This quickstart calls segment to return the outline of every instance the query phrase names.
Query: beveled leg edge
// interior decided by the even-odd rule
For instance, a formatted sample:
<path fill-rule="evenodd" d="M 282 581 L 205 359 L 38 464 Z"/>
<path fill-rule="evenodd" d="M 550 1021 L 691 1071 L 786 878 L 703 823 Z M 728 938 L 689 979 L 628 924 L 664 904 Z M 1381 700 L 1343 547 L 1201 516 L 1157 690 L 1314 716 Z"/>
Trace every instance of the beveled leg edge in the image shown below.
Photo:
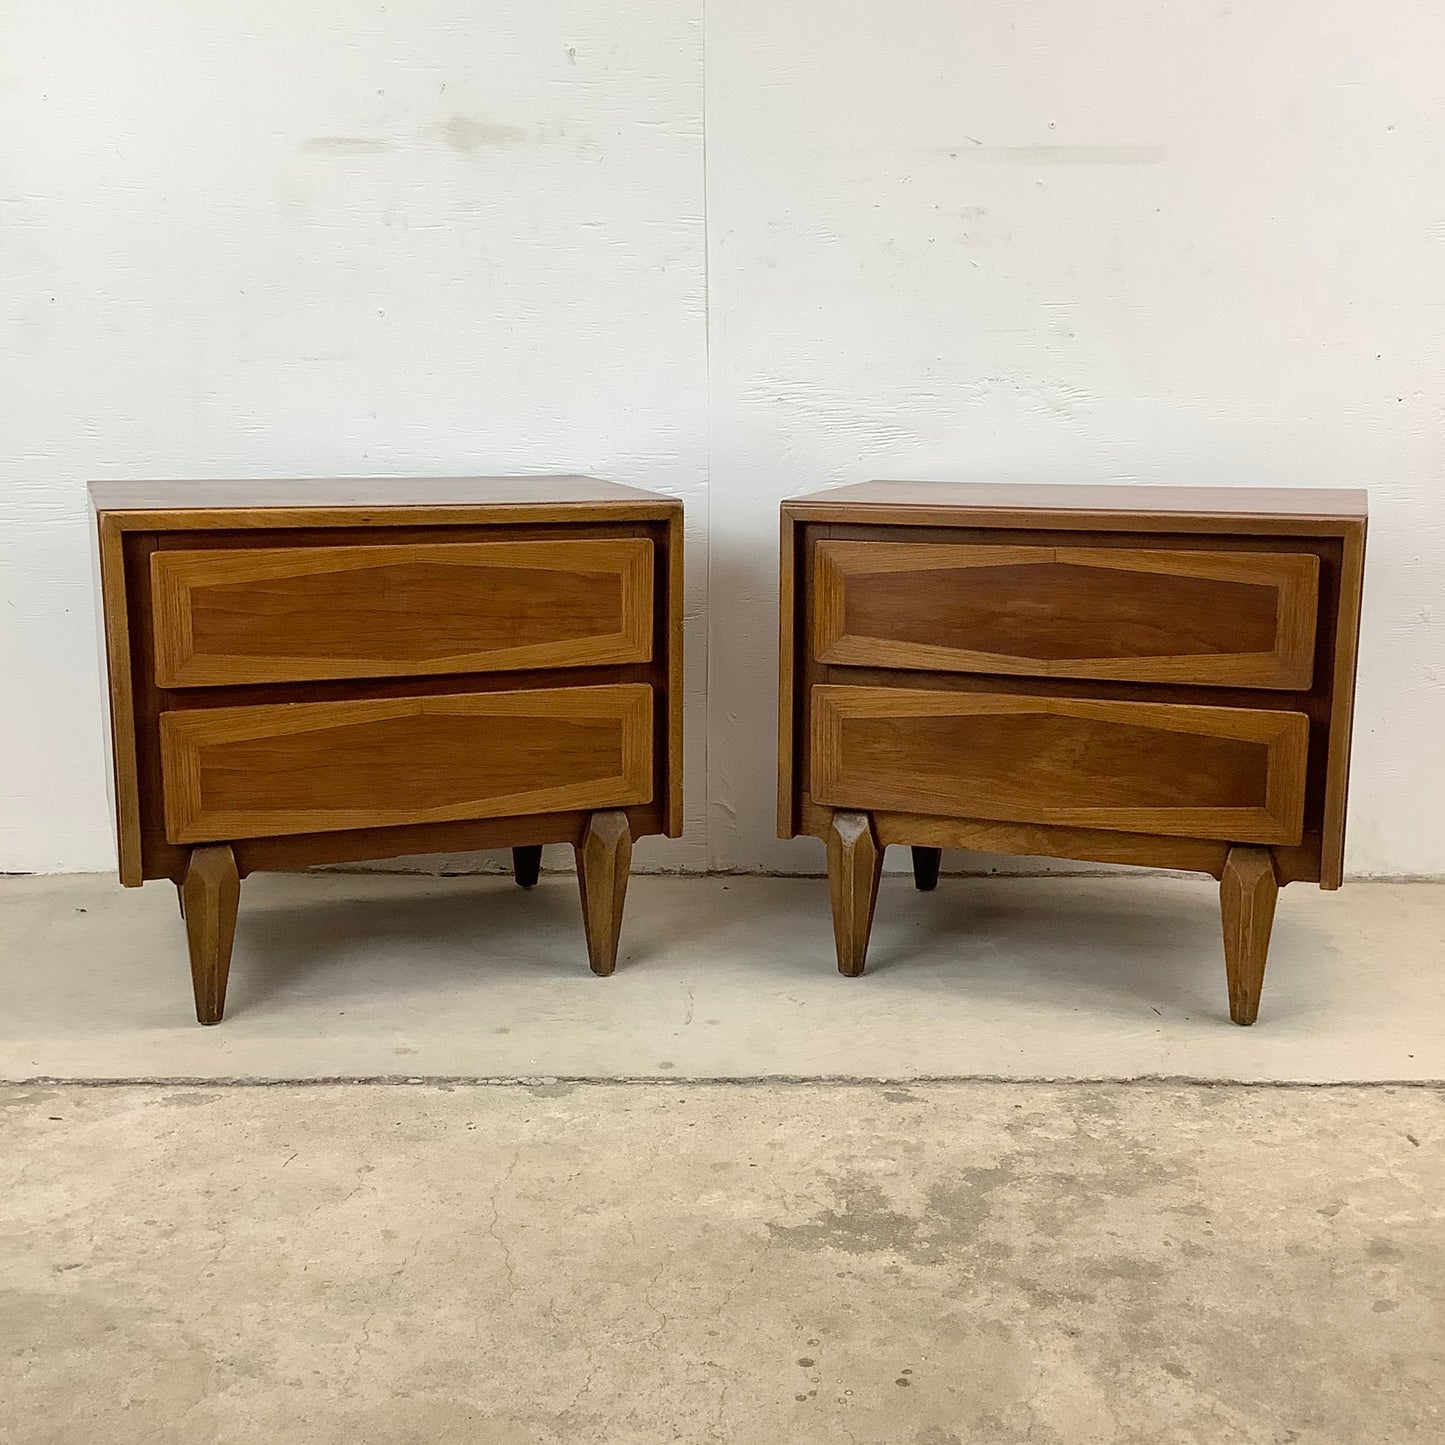
<path fill-rule="evenodd" d="M 180 891 L 186 927 L 197 1022 L 203 1025 L 217 1025 L 223 1018 L 239 901 L 240 879 L 233 850 L 228 844 L 198 846 L 192 849 Z"/>
<path fill-rule="evenodd" d="M 860 977 L 864 972 L 884 852 L 878 842 L 871 818 L 866 812 L 835 811 L 827 838 L 829 884 L 838 972 L 847 978 Z"/>
<path fill-rule="evenodd" d="M 1251 1026 L 1257 1019 L 1279 887 L 1273 856 L 1268 848 L 1239 845 L 1230 849 L 1220 882 L 1220 897 L 1230 1017 L 1237 1026 Z"/>
<path fill-rule="evenodd" d="M 632 850 L 632 838 L 627 814 L 621 810 L 600 810 L 591 815 L 581 843 L 574 845 L 589 965 L 594 974 L 605 977 L 615 973 Z"/>

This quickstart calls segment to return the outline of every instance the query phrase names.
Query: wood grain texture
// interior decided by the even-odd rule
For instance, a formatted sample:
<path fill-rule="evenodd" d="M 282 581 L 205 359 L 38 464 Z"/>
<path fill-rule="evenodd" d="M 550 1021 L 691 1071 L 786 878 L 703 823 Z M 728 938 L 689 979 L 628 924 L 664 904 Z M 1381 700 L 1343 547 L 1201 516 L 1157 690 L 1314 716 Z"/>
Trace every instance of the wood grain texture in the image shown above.
<path fill-rule="evenodd" d="M 1256 1022 L 1279 886 L 1269 850 L 1238 845 L 1230 850 L 1220 883 L 1221 910 L 1231 1019 L 1238 1025 L 1249 1025 Z"/>
<path fill-rule="evenodd" d="M 1227 532 L 1262 535 L 1340 535 L 1361 523 L 1367 512 L 1367 493 L 1356 489 L 1143 487 L 1081 484 L 1077 485 L 895 481 L 884 480 L 847 485 L 789 499 L 782 506 L 795 519 L 819 522 L 852 521 L 924 526 L 967 527 L 1024 527 L 1051 530 L 1095 529 L 1146 532 Z"/>
<path fill-rule="evenodd" d="M 682 510 L 679 501 L 635 488 L 586 477 L 534 477 L 257 480 L 253 479 L 143 482 L 91 482 L 90 493 L 94 507 L 121 531 L 204 531 L 318 527 L 395 528 L 423 524 L 540 525 L 620 521 L 665 521 Z"/>
<path fill-rule="evenodd" d="M 615 664 L 647 661 L 653 653 L 652 544 L 645 538 L 423 543 L 155 552 L 151 560 L 157 684 L 164 688 Z"/>
<path fill-rule="evenodd" d="M 180 843 L 617 806 L 646 802 L 652 797 L 652 689 L 639 683 L 607 686 L 216 708 L 166 713 L 159 718 L 167 836 Z"/>
<path fill-rule="evenodd" d="M 658 650 L 666 662 L 665 681 L 667 704 L 665 748 L 658 749 L 666 771 L 663 833 L 670 838 L 681 838 L 685 825 L 683 785 L 684 773 L 684 657 L 685 653 L 684 574 L 685 541 L 683 512 L 679 504 L 668 515 L 666 523 L 665 559 L 665 597 L 658 609 L 658 627 L 665 637 L 665 648 Z"/>
<path fill-rule="evenodd" d="M 1334 643 L 1331 659 L 1332 688 L 1330 693 L 1320 884 L 1326 890 L 1338 889 L 1343 882 L 1347 806 L 1358 651 L 1363 593 L 1366 528 L 1363 520 L 1344 537 L 1336 599 Z"/>
<path fill-rule="evenodd" d="M 187 933 L 197 1021 L 205 1025 L 220 1023 L 223 1015 L 239 901 L 240 879 L 232 848 L 223 844 L 194 848 L 180 889 L 181 909 Z"/>
<path fill-rule="evenodd" d="M 884 853 L 866 813 L 852 810 L 835 811 L 827 837 L 828 872 L 838 972 L 848 977 L 860 976 L 864 971 Z"/>
<path fill-rule="evenodd" d="M 599 976 L 609 976 L 615 971 L 632 851 L 632 838 L 626 813 L 615 810 L 603 810 L 592 815 L 581 843 L 574 849 L 590 967 Z"/>
<path fill-rule="evenodd" d="M 111 776 L 119 874 L 123 886 L 140 886 L 144 877 L 141 817 L 141 792 L 138 771 L 134 672 L 130 640 L 131 617 L 126 584 L 123 534 L 113 523 L 102 517 L 97 522 L 103 635 L 105 640 Z"/>
<path fill-rule="evenodd" d="M 1308 686 L 1313 666 L 1318 560 L 1313 554 L 1020 545 L 826 540 L 818 541 L 814 651 L 820 662 L 883 667 L 1294 689 Z"/>
<path fill-rule="evenodd" d="M 1128 832 L 994 821 L 974 818 L 951 818 L 881 809 L 872 814 L 875 832 L 881 844 L 961 849 L 986 854 L 993 853 L 1136 866 L 1150 866 L 1205 873 L 1218 879 L 1224 867 L 1229 845 L 1217 841 Z M 809 831 L 825 839 L 829 810 L 818 806 Z"/>
<path fill-rule="evenodd" d="M 1139 703 L 826 685 L 812 688 L 812 795 L 825 806 L 860 810 L 885 809 L 998 820 L 1260 842 L 1298 843 L 1301 837 L 1309 726 L 1304 714 L 1166 703 Z"/>
<path fill-rule="evenodd" d="M 449 853 L 552 844 L 574 846 L 582 840 L 591 812 L 575 810 L 492 818 L 305 833 L 237 840 L 233 846 L 243 878 L 254 872 L 424 854 Z M 663 832 L 660 804 L 655 800 L 626 809 L 633 839 Z"/>
<path fill-rule="evenodd" d="M 778 756 L 777 827 L 779 838 L 792 838 L 798 831 L 798 792 L 795 777 L 794 733 L 798 723 L 798 702 L 796 690 L 797 643 L 801 632 L 797 611 L 799 601 L 796 552 L 800 530 L 784 508 L 780 521 L 778 682 L 779 709 L 777 742 Z"/>

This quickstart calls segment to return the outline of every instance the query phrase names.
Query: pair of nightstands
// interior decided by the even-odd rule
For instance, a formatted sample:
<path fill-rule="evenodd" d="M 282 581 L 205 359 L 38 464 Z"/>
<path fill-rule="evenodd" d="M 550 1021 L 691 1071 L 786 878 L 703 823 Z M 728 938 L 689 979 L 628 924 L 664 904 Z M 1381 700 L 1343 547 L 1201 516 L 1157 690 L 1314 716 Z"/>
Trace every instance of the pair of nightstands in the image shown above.
<path fill-rule="evenodd" d="M 666 498 L 582 478 L 96 484 L 121 881 L 169 878 L 179 886 L 200 1021 L 221 1019 L 241 878 L 254 870 L 508 845 L 519 884 L 534 884 L 543 843 L 574 845 L 591 968 L 613 970 L 633 838 L 681 832 L 681 504 Z M 1278 884 L 1298 879 L 1339 886 L 1365 523 L 1363 493 L 867 483 L 783 504 L 779 832 L 826 839 L 839 969 L 861 974 L 885 845 L 911 844 L 919 887 L 933 886 L 942 846 L 1192 869 L 1220 878 L 1232 1017 L 1254 1020 Z"/>

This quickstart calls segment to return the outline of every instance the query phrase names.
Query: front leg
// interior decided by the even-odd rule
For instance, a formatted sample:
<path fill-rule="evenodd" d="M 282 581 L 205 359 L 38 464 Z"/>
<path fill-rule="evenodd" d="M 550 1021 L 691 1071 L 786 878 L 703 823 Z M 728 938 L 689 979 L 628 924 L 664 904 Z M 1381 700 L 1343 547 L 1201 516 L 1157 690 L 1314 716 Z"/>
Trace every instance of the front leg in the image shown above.
<path fill-rule="evenodd" d="M 863 974 L 883 859 L 883 849 L 878 843 L 869 815 L 863 812 L 835 811 L 827 839 L 829 880 L 838 968 L 844 976 L 855 977 Z"/>
<path fill-rule="evenodd" d="M 591 814 L 582 842 L 574 847 L 590 965 L 593 972 L 601 976 L 610 975 L 615 969 L 622 916 L 629 873 L 632 841 L 627 814 L 620 810 L 603 810 Z"/>
<path fill-rule="evenodd" d="M 1238 1025 L 1250 1025 L 1256 1020 L 1279 887 L 1271 853 L 1267 848 L 1236 846 L 1229 850 L 1220 883 L 1221 910 L 1231 1019 Z"/>
<path fill-rule="evenodd" d="M 218 1024 L 223 1016 L 239 899 L 240 880 L 234 853 L 228 844 L 193 847 L 179 892 L 187 933 L 197 1020 L 203 1024 Z"/>

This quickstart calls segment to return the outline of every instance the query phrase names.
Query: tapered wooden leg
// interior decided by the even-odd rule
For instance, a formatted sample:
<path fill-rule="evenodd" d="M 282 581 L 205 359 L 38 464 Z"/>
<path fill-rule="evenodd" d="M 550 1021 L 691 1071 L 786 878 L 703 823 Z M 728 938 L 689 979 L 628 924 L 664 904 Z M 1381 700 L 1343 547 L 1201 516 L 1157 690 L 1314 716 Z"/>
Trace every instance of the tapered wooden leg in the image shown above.
<path fill-rule="evenodd" d="M 920 891 L 933 891 L 937 885 L 941 860 L 941 849 L 937 848 L 913 846 L 911 850 L 913 870 L 916 888 Z"/>
<path fill-rule="evenodd" d="M 632 850 L 632 838 L 626 813 L 620 810 L 606 810 L 592 813 L 582 843 L 574 847 L 590 965 L 594 973 L 603 976 L 612 974 L 615 967 Z"/>
<path fill-rule="evenodd" d="M 868 813 L 835 811 L 827 840 L 829 880 L 838 968 L 844 976 L 855 977 L 863 974 L 883 859 L 883 848 L 878 844 Z"/>
<path fill-rule="evenodd" d="M 197 1020 L 203 1024 L 217 1024 L 222 1018 L 239 902 L 240 881 L 234 854 L 230 845 L 210 845 L 193 848 L 180 890 L 188 938 Z"/>
<path fill-rule="evenodd" d="M 513 868 L 516 883 L 524 889 L 529 889 L 535 886 L 539 879 L 542 850 L 541 845 L 528 846 L 512 848 Z"/>
<path fill-rule="evenodd" d="M 1231 1019 L 1238 1025 L 1250 1025 L 1256 1020 L 1279 887 L 1270 851 L 1264 848 L 1237 846 L 1229 849 L 1220 887 L 1222 921 Z"/>

